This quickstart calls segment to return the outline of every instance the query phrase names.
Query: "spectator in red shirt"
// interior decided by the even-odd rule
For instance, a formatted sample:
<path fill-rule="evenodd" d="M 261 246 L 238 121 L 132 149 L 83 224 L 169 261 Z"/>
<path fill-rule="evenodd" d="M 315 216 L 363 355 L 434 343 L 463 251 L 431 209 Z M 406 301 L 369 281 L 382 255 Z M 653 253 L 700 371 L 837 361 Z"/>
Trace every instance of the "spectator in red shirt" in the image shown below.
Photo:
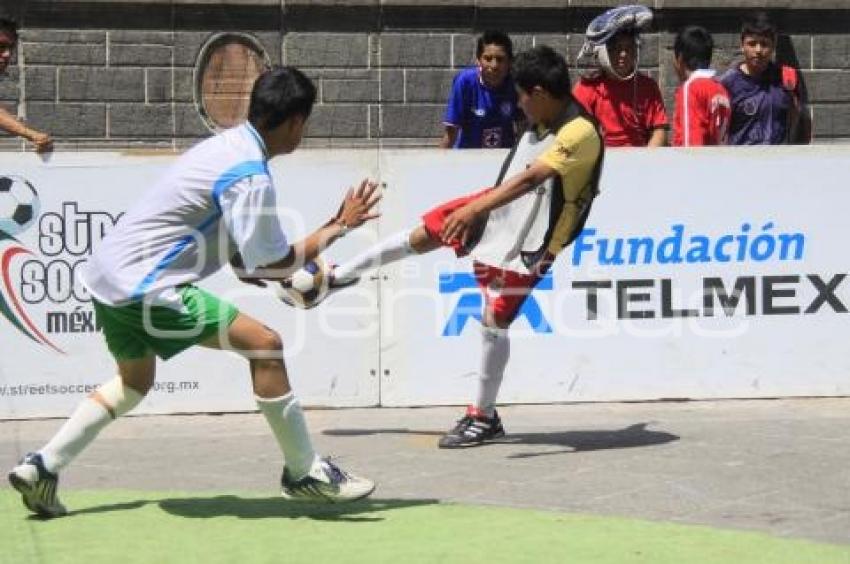
<path fill-rule="evenodd" d="M 673 45 L 674 67 L 679 79 L 682 83 L 676 91 L 672 146 L 685 146 L 720 145 L 727 143 L 731 112 L 731 105 L 729 95 L 724 86 L 715 79 L 715 71 L 710 69 L 713 47 L 713 39 L 707 30 L 698 26 L 689 26 L 678 33 Z"/>
<path fill-rule="evenodd" d="M 588 28 L 587 39 L 581 56 L 591 51 L 595 56 L 597 67 L 580 79 L 573 91 L 573 96 L 600 122 L 603 132 L 605 145 L 609 147 L 622 147 L 663 146 L 666 142 L 666 133 L 668 122 L 661 93 L 656 81 L 647 75 L 638 71 L 640 37 L 640 29 L 648 25 L 652 17 L 651 11 L 642 6 L 626 6 L 610 10 L 593 20 Z"/>

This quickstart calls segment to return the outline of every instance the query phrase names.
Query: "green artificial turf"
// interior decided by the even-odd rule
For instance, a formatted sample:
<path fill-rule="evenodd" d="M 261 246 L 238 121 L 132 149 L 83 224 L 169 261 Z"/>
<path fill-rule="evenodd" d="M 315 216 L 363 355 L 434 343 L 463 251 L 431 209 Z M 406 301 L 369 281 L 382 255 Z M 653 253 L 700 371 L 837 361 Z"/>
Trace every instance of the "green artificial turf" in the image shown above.
<path fill-rule="evenodd" d="M 0 494 L 0 560 L 3 564 L 50 563 L 259 563 L 450 563 L 559 563 L 564 562 L 612 564 L 643 563 L 731 564 L 770 563 L 848 564 L 850 548 L 774 537 L 765 534 L 636 520 L 497 507 L 446 504 L 431 500 L 372 499 L 347 505 L 317 507 L 291 504 L 280 498 L 233 494 L 113 491 L 65 491 L 62 498 L 71 511 L 69 516 L 49 521 L 28 517 L 15 492 L 8 488 Z"/>

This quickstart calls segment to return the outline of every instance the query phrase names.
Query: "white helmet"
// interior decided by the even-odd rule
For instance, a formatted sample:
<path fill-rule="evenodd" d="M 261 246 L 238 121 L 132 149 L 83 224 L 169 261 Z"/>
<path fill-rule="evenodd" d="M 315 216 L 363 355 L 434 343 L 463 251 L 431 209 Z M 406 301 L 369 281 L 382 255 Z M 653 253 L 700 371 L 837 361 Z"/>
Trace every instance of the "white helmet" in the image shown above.
<path fill-rule="evenodd" d="M 588 26 L 585 33 L 586 39 L 577 59 L 580 59 L 589 55 L 593 55 L 597 63 L 606 73 L 621 80 L 630 80 L 637 71 L 639 64 L 639 33 L 651 23 L 653 16 L 651 10 L 641 5 L 628 5 L 611 9 L 593 19 Z M 608 41 L 621 32 L 629 32 L 634 33 L 638 48 L 634 69 L 630 75 L 622 76 L 617 73 L 611 64 L 606 45 Z"/>

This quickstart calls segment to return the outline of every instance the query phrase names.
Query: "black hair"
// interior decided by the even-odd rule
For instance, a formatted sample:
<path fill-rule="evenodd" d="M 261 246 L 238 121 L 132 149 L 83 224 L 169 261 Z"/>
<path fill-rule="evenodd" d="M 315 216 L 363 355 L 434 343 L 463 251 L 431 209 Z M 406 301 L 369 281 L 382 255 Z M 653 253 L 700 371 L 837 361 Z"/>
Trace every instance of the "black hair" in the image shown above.
<path fill-rule="evenodd" d="M 745 36 L 758 36 L 770 38 L 775 42 L 778 34 L 776 26 L 772 23 L 766 12 L 762 11 L 757 11 L 745 20 L 741 29 L 741 39 L 743 40 Z"/>
<path fill-rule="evenodd" d="M 5 32 L 12 36 L 13 39 L 16 43 L 18 39 L 18 26 L 16 21 L 4 16 L 0 16 L 0 32 Z"/>
<path fill-rule="evenodd" d="M 511 40 L 507 34 L 501 31 L 495 30 L 485 30 L 477 40 L 476 53 L 476 58 L 480 58 L 484 51 L 486 45 L 496 45 L 502 47 L 506 53 L 509 60 L 513 60 L 513 45 Z"/>
<path fill-rule="evenodd" d="M 688 26 L 681 30 L 677 35 L 674 41 L 673 50 L 674 54 L 677 58 L 681 57 L 685 67 L 691 71 L 710 67 L 714 44 L 712 36 L 705 28 L 698 26 Z"/>
<path fill-rule="evenodd" d="M 256 80 L 252 88 L 248 116 L 249 122 L 259 129 L 268 130 L 276 128 L 289 118 L 293 116 L 302 116 L 306 119 L 310 114 L 316 98 L 316 89 L 311 80 L 299 70 L 293 67 L 285 66 L 275 66 L 262 73 Z"/>
<path fill-rule="evenodd" d="M 557 53 L 550 47 L 542 45 L 519 54 L 513 66 L 513 75 L 515 83 L 526 92 L 530 92 L 535 86 L 539 86 L 554 97 L 561 100 L 569 98 L 571 90 L 569 71 L 565 58 Z"/>

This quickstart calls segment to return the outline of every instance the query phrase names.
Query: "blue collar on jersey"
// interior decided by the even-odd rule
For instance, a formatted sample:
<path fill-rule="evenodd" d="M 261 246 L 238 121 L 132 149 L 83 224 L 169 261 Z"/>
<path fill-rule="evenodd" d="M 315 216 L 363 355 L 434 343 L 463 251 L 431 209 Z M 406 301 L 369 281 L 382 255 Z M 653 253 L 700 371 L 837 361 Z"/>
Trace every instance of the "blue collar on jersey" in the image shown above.
<path fill-rule="evenodd" d="M 246 121 L 244 125 L 256 140 L 264 156 L 265 160 L 269 160 L 269 157 L 265 142 L 250 122 Z"/>

